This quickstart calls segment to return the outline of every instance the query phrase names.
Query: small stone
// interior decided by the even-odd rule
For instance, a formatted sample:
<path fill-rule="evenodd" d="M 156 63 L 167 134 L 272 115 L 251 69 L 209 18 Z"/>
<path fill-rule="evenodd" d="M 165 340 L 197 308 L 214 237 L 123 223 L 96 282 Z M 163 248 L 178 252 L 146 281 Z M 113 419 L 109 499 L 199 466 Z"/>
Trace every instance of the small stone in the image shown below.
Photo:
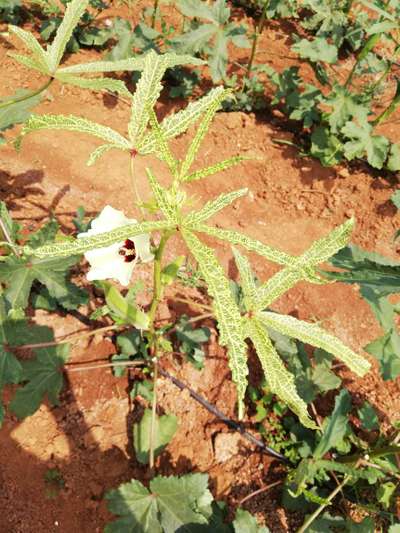
<path fill-rule="evenodd" d="M 353 217 L 355 213 L 354 209 L 347 209 L 345 212 L 345 216 L 349 218 L 352 218 Z"/>
<path fill-rule="evenodd" d="M 84 434 L 83 438 L 84 446 L 87 448 L 96 447 L 102 442 L 104 435 L 104 430 L 101 426 L 97 426 L 92 428 Z"/>
<path fill-rule="evenodd" d="M 219 433 L 215 439 L 214 446 L 214 450 L 215 462 L 222 463 L 227 461 L 239 453 L 239 443 L 241 439 L 240 435 L 236 433 Z"/>
<path fill-rule="evenodd" d="M 344 178 L 348 178 L 350 177 L 350 173 L 348 169 L 346 168 L 342 168 L 337 172 L 338 176 Z"/>
<path fill-rule="evenodd" d="M 69 457 L 70 453 L 70 446 L 68 441 L 65 435 L 58 435 L 53 441 L 52 446 L 52 450 L 54 454 L 58 458 L 65 458 Z"/>

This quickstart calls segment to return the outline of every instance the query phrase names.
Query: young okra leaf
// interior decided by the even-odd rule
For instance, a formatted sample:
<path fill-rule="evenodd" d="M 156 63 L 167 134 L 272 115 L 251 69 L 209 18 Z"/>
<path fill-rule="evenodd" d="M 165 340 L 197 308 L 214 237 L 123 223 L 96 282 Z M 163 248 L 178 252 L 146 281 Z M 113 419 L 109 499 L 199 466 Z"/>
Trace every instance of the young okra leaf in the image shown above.
<path fill-rule="evenodd" d="M 308 59 L 312 62 L 319 62 L 321 61 L 332 64 L 337 62 L 338 58 L 338 52 L 337 47 L 328 43 L 327 40 L 321 37 L 318 37 L 311 41 L 305 39 L 301 39 L 292 46 L 292 50 L 297 53 L 303 58 Z"/>
<path fill-rule="evenodd" d="M 118 520 L 107 525 L 104 533 L 115 533 L 123 531 L 127 533 L 173 533 L 180 530 L 191 532 L 197 530 L 199 525 L 206 525 L 212 513 L 211 505 L 212 497 L 207 487 L 208 483 L 208 475 L 195 473 L 179 477 L 156 477 L 150 481 L 149 490 L 137 480 L 132 480 L 107 493 L 108 509 L 113 513 L 120 516 Z"/>
<path fill-rule="evenodd" d="M 375 168 L 382 169 L 388 155 L 390 143 L 388 139 L 381 135 L 373 135 L 373 127 L 366 120 L 362 120 L 359 125 L 354 122 L 347 122 L 341 131 L 347 138 L 351 139 L 344 144 L 344 155 L 349 160 L 356 158 L 362 158 L 366 153 L 368 163 Z"/>
<path fill-rule="evenodd" d="M 204 367 L 205 354 L 201 344 L 207 343 L 211 335 L 210 330 L 206 327 L 195 328 L 190 324 L 187 316 L 183 315 L 175 326 L 175 332 L 176 338 L 179 343 L 179 348 L 180 352 L 186 354 L 188 360 L 199 370 Z"/>
<path fill-rule="evenodd" d="M 122 295 L 116 287 L 106 282 L 102 282 L 102 286 L 104 290 L 105 294 L 106 303 L 112 315 L 117 323 L 124 324 L 133 325 L 135 328 L 143 330 L 148 328 L 149 322 L 148 315 L 142 311 L 135 305 L 127 300 L 127 298 Z"/>
<path fill-rule="evenodd" d="M 372 405 L 369 402 L 365 401 L 362 406 L 358 411 L 358 415 L 362 426 L 364 430 L 370 431 L 374 431 L 379 430 L 380 426 L 378 417 L 376 412 Z"/>
<path fill-rule="evenodd" d="M 149 464 L 150 437 L 152 420 L 152 409 L 146 409 L 141 420 L 133 426 L 133 441 L 136 459 L 143 464 Z M 172 439 L 178 427 L 178 420 L 176 416 L 172 414 L 167 415 L 157 416 L 156 415 L 154 431 L 155 440 L 154 445 L 154 453 L 155 457 L 159 455 Z"/>
<path fill-rule="evenodd" d="M 37 280 L 48 289 L 50 296 L 53 297 L 62 305 L 66 304 L 67 308 L 71 308 L 70 291 L 76 292 L 76 288 L 68 279 L 69 269 L 79 261 L 79 257 L 72 256 L 67 259 L 47 258 L 42 259 L 29 256 L 24 256 L 18 257 L 10 254 L 0 265 L 0 281 L 4 283 L 7 287 L 4 293 L 6 299 L 12 307 L 26 308 L 33 283 Z M 72 309 L 77 307 L 72 304 Z M 88 299 L 84 298 L 84 303 Z"/>
<path fill-rule="evenodd" d="M 366 117 L 369 113 L 368 108 L 365 102 L 361 103 L 359 95 L 352 93 L 344 86 L 335 83 L 332 90 L 326 98 L 323 98 L 323 103 L 327 105 L 331 108 L 329 113 L 327 113 L 327 119 L 333 133 L 338 133 L 343 126 L 352 118 Z"/>
<path fill-rule="evenodd" d="M 235 533 L 270 533 L 270 531 L 267 527 L 263 526 L 259 526 L 255 517 L 251 515 L 248 511 L 238 508 L 236 512 L 235 519 L 232 525 L 234 529 Z"/>
<path fill-rule="evenodd" d="M 189 53 L 197 53 L 207 50 L 209 57 L 208 61 L 210 68 L 213 81 L 217 82 L 225 78 L 228 61 L 228 46 L 229 42 L 239 47 L 246 48 L 251 47 L 245 35 L 247 30 L 242 26 L 233 23 L 229 23 L 230 13 L 230 9 L 227 5 L 225 0 L 218 0 L 211 5 L 201 0 L 180 0 L 178 7 L 185 16 L 206 19 L 209 23 L 204 23 L 195 29 L 192 29 L 171 41 L 172 45 L 175 49 Z"/>
<path fill-rule="evenodd" d="M 313 453 L 314 458 L 318 459 L 323 457 L 330 449 L 339 445 L 348 432 L 348 415 L 351 409 L 352 403 L 350 394 L 346 389 L 342 389 L 336 397 L 334 410 L 331 415 L 324 424 L 324 430 L 321 439 Z"/>
<path fill-rule="evenodd" d="M 227 347 L 229 362 L 233 380 L 236 385 L 238 393 L 238 408 L 239 418 L 243 418 L 244 410 L 243 401 L 247 385 L 247 347 L 244 341 L 244 334 L 241 316 L 230 288 L 229 282 L 212 249 L 205 245 L 191 232 L 184 230 L 182 235 L 190 251 L 198 262 L 200 270 L 207 283 L 209 293 L 213 298 L 213 307 L 218 323 L 220 338 L 220 344 Z"/>
<path fill-rule="evenodd" d="M 5 349 L 4 345 L 0 343 L 0 395 L 5 385 L 10 384 L 17 384 L 21 381 L 22 375 L 22 367 L 20 363 L 13 353 Z M 4 408 L 0 400 L 0 428 L 2 424 L 4 419 Z"/>

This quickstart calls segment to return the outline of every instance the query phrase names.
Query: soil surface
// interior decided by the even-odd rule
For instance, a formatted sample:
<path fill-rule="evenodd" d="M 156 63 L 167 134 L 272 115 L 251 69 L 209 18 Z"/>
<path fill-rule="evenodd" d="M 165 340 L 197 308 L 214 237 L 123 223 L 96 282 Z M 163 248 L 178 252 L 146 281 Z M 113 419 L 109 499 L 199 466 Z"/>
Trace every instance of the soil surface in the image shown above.
<path fill-rule="evenodd" d="M 102 498 L 105 492 L 134 477 L 145 481 L 149 473 L 135 461 L 131 439 L 132 423 L 142 407 L 129 401 L 127 377 L 115 379 L 107 368 L 88 372 L 66 372 L 67 385 L 57 408 L 43 405 L 37 413 L 21 422 L 8 415 L 0 434 L 1 466 L 0 475 L 0 531 L 17 533 L 100 532 L 111 517 Z M 219 227 L 235 229 L 295 255 L 304 251 L 314 241 L 351 216 L 357 220 L 352 242 L 396 259 L 393 235 L 400 225 L 400 219 L 390 197 L 398 186 L 395 179 L 361 165 L 328 169 L 311 159 L 299 157 L 296 149 L 274 143 L 274 139 L 292 139 L 292 134 L 282 129 L 279 114 L 218 113 L 200 153 L 199 168 L 240 153 L 253 159 L 214 178 L 187 186 L 197 205 L 223 192 L 248 187 L 250 193 L 213 220 Z M 100 142 L 85 135 L 51 131 L 27 136 L 19 154 L 10 146 L 0 148 L 0 198 L 6 202 L 15 218 L 33 229 L 54 215 L 66 231 L 72 230 L 71 219 L 82 204 L 89 215 L 95 215 L 108 203 L 132 217 L 136 216 L 127 155 L 110 152 L 92 167 L 86 167 L 87 158 Z M 247 494 L 282 478 L 279 463 L 259 454 L 240 436 L 229 431 L 185 393 L 163 378 L 159 382 L 161 409 L 179 416 L 179 430 L 156 466 L 161 474 L 178 474 L 196 471 L 209 473 L 214 496 L 227 502 L 232 511 Z M 358 352 L 381 332 L 368 306 L 355 288 L 338 283 L 322 287 L 301 283 L 278 301 L 275 310 L 318 321 Z M 173 358 L 166 359 L 163 366 L 230 416 L 235 416 L 235 395 L 225 352 L 218 347 L 215 322 L 204 320 L 213 333 L 202 372 Z M 124 132 L 129 119 L 128 105 L 111 98 L 54 83 L 36 112 L 80 115 Z M 373 360 L 373 370 L 361 381 L 345 370 L 340 371 L 357 404 L 367 399 L 378 410 L 383 421 L 392 422 L 399 418 L 400 406 L 399 381 L 383 383 Z M 258 515 L 274 533 L 295 531 L 300 519 L 280 507 L 278 486 L 248 501 L 244 507 Z M 36 88 L 43 82 L 39 76 L 22 68 L 6 55 L 9 49 L 20 49 L 18 42 L 2 40 L 0 51 L 0 96 L 11 94 L 17 87 Z M 292 63 L 288 27 L 273 21 L 265 29 L 258 59 L 280 70 Z M 33 321 L 53 327 L 57 336 L 85 330 L 81 315 L 88 316 L 91 310 L 82 308 L 76 316 L 35 311 Z M 105 359 L 116 351 L 110 339 L 99 336 L 72 344 L 71 362 Z M 158 318 L 167 321 L 183 311 L 194 317 L 198 310 L 175 301 L 176 295 L 197 297 L 207 304 L 203 295 L 174 286 Z M 144 169 L 149 166 L 162 182 L 166 174 L 164 165 L 154 158 L 136 159 L 136 173 L 141 197 L 149 195 Z M 219 258 L 232 276 L 236 277 L 229 246 L 214 241 Z M 257 276 L 263 281 L 277 269 L 254 255 L 252 261 Z M 172 143 L 175 155 L 182 157 L 194 132 L 195 128 Z M 160 117 L 185 103 L 164 97 L 157 110 Z M 394 141 L 400 137 L 399 116 L 392 118 L 386 132 Z M 68 63 L 98 58 L 97 52 L 83 51 L 67 59 Z M 169 259 L 187 250 L 177 238 L 169 250 Z M 62 478 L 58 483 L 45 482 L 49 471 L 57 468 Z M 148 283 L 152 271 L 146 267 L 134 274 Z M 106 16 L 127 15 L 122 8 L 111 10 Z"/>

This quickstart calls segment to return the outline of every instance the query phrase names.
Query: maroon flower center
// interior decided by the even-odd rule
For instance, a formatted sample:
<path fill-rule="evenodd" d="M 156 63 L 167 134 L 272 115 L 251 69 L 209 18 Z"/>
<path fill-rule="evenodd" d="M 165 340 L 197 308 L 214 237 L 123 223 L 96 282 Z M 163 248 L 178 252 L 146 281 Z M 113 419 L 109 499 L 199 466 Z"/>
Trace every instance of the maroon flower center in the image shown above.
<path fill-rule="evenodd" d="M 125 262 L 131 262 L 135 260 L 137 256 L 135 245 L 133 241 L 129 239 L 127 239 L 119 250 L 119 255 L 123 256 Z"/>

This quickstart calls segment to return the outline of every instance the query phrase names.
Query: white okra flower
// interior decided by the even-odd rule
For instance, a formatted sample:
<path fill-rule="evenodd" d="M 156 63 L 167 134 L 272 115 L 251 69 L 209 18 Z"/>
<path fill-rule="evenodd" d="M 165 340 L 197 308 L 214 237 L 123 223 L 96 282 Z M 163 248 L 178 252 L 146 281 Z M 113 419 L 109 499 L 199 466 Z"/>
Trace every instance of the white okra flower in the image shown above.
<path fill-rule="evenodd" d="M 141 234 L 121 242 L 113 244 L 109 246 L 89 251 L 84 254 L 91 267 L 87 275 L 88 281 L 110 279 L 116 279 L 121 285 L 128 286 L 134 269 L 138 261 L 147 262 L 154 260 L 154 256 L 150 251 L 150 242 L 148 234 Z M 97 218 L 92 221 L 91 228 L 87 232 L 78 234 L 78 238 L 87 237 L 106 232 L 128 224 L 137 223 L 136 219 L 128 219 L 123 212 L 115 209 L 107 204 Z"/>

